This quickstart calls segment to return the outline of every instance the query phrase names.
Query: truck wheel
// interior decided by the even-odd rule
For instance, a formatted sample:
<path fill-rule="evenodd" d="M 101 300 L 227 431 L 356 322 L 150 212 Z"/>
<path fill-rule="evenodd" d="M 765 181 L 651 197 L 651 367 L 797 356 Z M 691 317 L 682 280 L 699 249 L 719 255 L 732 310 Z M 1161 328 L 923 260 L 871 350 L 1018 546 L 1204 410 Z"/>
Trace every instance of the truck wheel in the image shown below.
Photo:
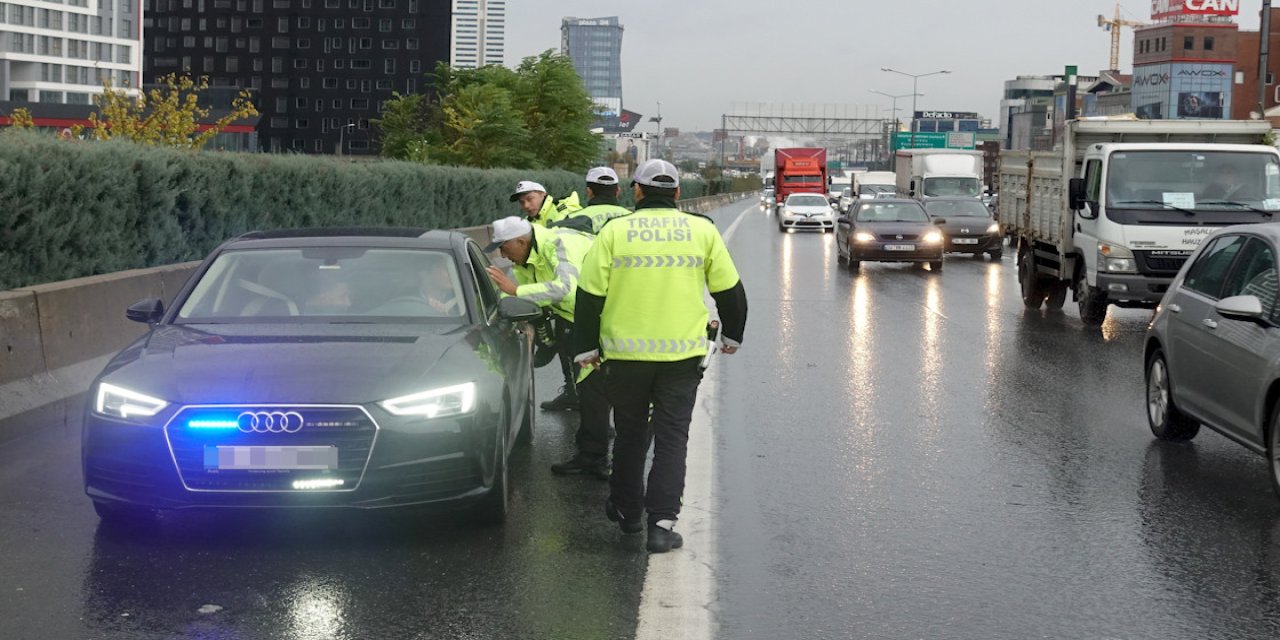
<path fill-rule="evenodd" d="M 1105 321 L 1108 305 L 1106 294 L 1097 288 L 1088 285 L 1082 273 L 1076 280 L 1074 295 L 1082 322 L 1088 326 L 1099 326 Z"/>
<path fill-rule="evenodd" d="M 1059 311 L 1064 307 L 1069 288 L 1063 284 L 1051 286 L 1045 302 L 1046 308 L 1053 311 Z"/>
<path fill-rule="evenodd" d="M 1047 293 L 1034 269 L 1032 250 L 1026 250 L 1019 260 L 1018 275 L 1022 298 L 1025 307 L 1029 309 L 1039 309 L 1044 303 L 1047 297 Z"/>
<path fill-rule="evenodd" d="M 1186 441 L 1195 437 L 1200 429 L 1200 424 L 1179 410 L 1173 400 L 1167 364 L 1162 350 L 1156 349 L 1148 360 L 1146 372 L 1147 404 L 1147 414 L 1150 428 L 1154 436 L 1161 440 L 1172 441 Z M 1273 486 L 1275 481 L 1276 469 L 1276 461 L 1271 445 L 1275 438 L 1268 438 L 1268 451 L 1272 466 Z"/>

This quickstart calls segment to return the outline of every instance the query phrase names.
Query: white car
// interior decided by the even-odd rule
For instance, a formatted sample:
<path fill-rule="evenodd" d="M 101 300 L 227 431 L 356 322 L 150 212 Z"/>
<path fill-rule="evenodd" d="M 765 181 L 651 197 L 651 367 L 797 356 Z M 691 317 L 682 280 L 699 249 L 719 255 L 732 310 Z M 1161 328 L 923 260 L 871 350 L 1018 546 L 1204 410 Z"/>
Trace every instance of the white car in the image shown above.
<path fill-rule="evenodd" d="M 790 194 L 778 211 L 778 220 L 779 230 L 783 232 L 796 229 L 809 229 L 823 232 L 834 231 L 835 225 L 835 213 L 825 195 L 812 193 Z"/>

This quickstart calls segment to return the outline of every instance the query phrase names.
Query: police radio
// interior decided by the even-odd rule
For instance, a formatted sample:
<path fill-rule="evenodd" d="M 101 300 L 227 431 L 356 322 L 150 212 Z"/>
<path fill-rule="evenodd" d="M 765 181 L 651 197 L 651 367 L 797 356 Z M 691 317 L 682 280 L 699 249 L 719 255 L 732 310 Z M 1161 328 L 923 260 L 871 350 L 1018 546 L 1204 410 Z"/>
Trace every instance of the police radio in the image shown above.
<path fill-rule="evenodd" d="M 712 320 L 707 327 L 708 344 L 706 353 L 699 363 L 700 370 L 705 371 L 709 366 L 712 357 L 718 349 L 718 345 L 721 333 L 719 320 Z"/>

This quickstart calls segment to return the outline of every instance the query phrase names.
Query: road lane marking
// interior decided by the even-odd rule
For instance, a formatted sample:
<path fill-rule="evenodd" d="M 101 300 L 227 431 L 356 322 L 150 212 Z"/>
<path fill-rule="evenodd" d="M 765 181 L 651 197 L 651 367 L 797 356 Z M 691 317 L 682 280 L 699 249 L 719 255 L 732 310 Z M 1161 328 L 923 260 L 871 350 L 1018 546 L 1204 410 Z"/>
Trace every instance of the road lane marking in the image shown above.
<path fill-rule="evenodd" d="M 714 616 L 717 548 L 715 450 L 714 435 L 718 384 L 716 371 L 723 363 L 712 363 L 701 384 L 689 431 L 685 490 L 678 530 L 684 537 L 684 548 L 667 553 L 650 555 L 641 600 L 636 638 L 640 640 L 669 640 L 673 638 L 708 640 L 715 637 L 716 623 Z M 724 240 L 727 245 L 753 205 L 742 211 L 724 234 Z M 714 305 L 708 296 L 708 305 Z"/>

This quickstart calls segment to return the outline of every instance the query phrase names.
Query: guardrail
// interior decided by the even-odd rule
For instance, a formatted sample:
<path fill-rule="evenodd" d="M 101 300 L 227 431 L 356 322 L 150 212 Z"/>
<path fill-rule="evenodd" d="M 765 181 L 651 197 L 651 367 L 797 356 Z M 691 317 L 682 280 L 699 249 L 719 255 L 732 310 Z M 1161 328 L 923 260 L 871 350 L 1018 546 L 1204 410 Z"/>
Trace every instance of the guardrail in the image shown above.
<path fill-rule="evenodd" d="M 87 277 L 0 292 L 0 420 L 4 420 L 83 393 L 94 378 L 116 352 L 146 332 L 146 326 L 125 319 L 124 310 L 128 304 L 149 297 L 157 297 L 169 304 L 200 262 L 189 262 L 180 264 Z M 681 209 L 696 213 L 704 213 L 747 197 L 748 193 L 704 197 L 680 202 Z M 489 242 L 489 227 L 459 228 L 483 246 Z M 0 432 L 0 442 L 14 435 Z"/>

